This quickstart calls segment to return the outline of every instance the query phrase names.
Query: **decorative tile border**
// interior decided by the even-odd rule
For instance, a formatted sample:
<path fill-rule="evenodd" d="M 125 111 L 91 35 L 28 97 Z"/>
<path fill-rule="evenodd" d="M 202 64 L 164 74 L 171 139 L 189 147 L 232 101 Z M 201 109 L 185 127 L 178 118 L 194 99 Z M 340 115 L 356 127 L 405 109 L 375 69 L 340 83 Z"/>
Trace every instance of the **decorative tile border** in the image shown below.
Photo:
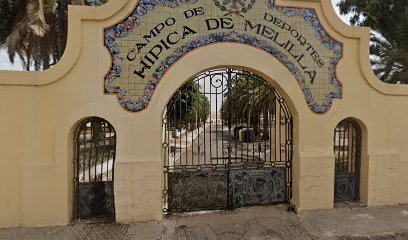
<path fill-rule="evenodd" d="M 307 102 L 311 110 L 317 113 L 325 113 L 330 109 L 333 99 L 342 97 L 342 87 L 336 76 L 336 67 L 342 56 L 342 44 L 331 38 L 323 28 L 318 19 L 314 9 L 279 7 L 275 6 L 274 0 L 267 0 L 267 7 L 271 9 L 276 9 L 284 14 L 289 18 L 302 16 L 304 21 L 312 26 L 313 33 L 325 48 L 334 53 L 334 57 L 330 58 L 330 64 L 328 67 L 330 74 L 330 84 L 334 86 L 338 90 L 327 95 L 326 100 L 323 104 L 317 104 L 310 89 L 306 86 L 304 77 L 298 67 L 283 53 L 277 49 L 268 42 L 247 34 L 240 34 L 234 31 L 214 33 L 198 37 L 175 50 L 172 54 L 162 61 L 160 65 L 154 72 L 144 91 L 144 96 L 135 101 L 128 96 L 128 91 L 111 85 L 111 83 L 122 74 L 121 64 L 122 60 L 119 56 L 120 52 L 120 47 L 116 40 L 120 38 L 125 38 L 142 23 L 145 15 L 150 11 L 159 6 L 163 6 L 171 8 L 176 8 L 182 5 L 191 4 L 195 4 L 199 0 L 140 0 L 133 12 L 122 22 L 112 27 L 105 29 L 105 44 L 112 56 L 112 64 L 111 71 L 105 76 L 105 93 L 110 94 L 117 94 L 120 104 L 127 110 L 131 112 L 138 112 L 146 108 L 157 85 L 166 70 L 170 68 L 173 64 L 184 55 L 195 49 L 212 43 L 231 42 L 247 44 L 263 50 L 269 53 L 275 57 L 280 61 L 290 70 L 297 80 L 305 96 Z"/>

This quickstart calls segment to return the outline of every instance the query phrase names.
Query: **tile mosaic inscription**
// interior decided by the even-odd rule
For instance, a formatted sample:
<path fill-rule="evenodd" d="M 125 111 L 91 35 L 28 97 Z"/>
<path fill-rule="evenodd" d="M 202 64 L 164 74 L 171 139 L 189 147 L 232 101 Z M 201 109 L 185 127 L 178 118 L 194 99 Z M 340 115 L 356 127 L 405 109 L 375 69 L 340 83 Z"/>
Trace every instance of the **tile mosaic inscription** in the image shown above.
<path fill-rule="evenodd" d="M 294 76 L 303 92 L 310 109 L 317 113 L 324 113 L 328 111 L 334 99 L 342 97 L 342 87 L 336 76 L 336 67 L 342 56 L 343 49 L 342 44 L 331 37 L 323 28 L 317 17 L 314 9 L 280 7 L 275 5 L 274 0 L 140 0 L 127 18 L 121 22 L 105 30 L 105 46 L 109 49 L 112 59 L 112 65 L 109 72 L 105 77 L 105 94 L 116 94 L 120 103 L 129 112 L 139 112 L 146 108 L 158 83 L 167 69 L 184 55 L 199 47 L 215 43 L 241 43 L 250 45 L 268 52 L 288 68 Z"/>

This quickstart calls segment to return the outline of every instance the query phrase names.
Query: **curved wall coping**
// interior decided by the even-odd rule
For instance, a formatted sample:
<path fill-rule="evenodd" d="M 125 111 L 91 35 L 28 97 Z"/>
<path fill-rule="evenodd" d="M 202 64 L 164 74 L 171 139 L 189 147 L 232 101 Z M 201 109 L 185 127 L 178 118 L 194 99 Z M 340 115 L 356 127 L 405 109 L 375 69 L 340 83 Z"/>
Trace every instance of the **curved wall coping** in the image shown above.
<path fill-rule="evenodd" d="M 31 71 L 0 71 L 0 85 L 17 86 L 42 86 L 51 84 L 57 81 L 66 75 L 73 68 L 77 61 L 81 52 L 82 46 L 82 21 L 99 20 L 104 20 L 112 17 L 118 13 L 130 0 L 110 0 L 108 3 L 98 7 L 68 5 L 68 28 L 67 45 L 63 55 L 59 62 L 55 66 L 43 71 L 29 72 Z"/>
<path fill-rule="evenodd" d="M 300 3 L 308 2 L 312 6 L 316 4 L 320 5 L 323 10 L 323 14 L 317 10 L 317 14 L 320 19 L 324 19 L 323 23 L 328 23 L 333 30 L 342 36 L 347 38 L 359 40 L 359 58 L 360 68 L 365 79 L 369 85 L 377 91 L 385 95 L 408 96 L 408 85 L 387 84 L 379 80 L 372 70 L 370 61 L 369 60 L 370 53 L 369 52 L 369 46 L 371 29 L 367 27 L 357 27 L 349 25 L 343 22 L 337 15 L 329 0 L 309 0 L 305 1 L 297 0 L 276 0 L 277 5 L 292 7 L 299 7 Z"/>
<path fill-rule="evenodd" d="M 35 72 L 15 71 L 0 71 L 0 86 L 42 86 L 51 84 L 57 81 L 66 75 L 74 66 L 78 59 L 81 52 L 82 44 L 82 21 L 105 20 L 114 16 L 126 6 L 130 2 L 135 0 L 113 0 L 102 6 L 97 7 L 75 6 L 69 6 L 68 16 L 68 36 L 66 49 L 60 61 L 52 68 L 42 71 Z M 388 84 L 383 82 L 378 79 L 372 70 L 369 57 L 370 28 L 362 27 L 356 27 L 345 24 L 337 15 L 332 6 L 330 1 L 326 0 L 309 0 L 305 1 L 295 0 L 276 0 L 276 4 L 281 6 L 298 7 L 306 2 L 311 8 L 320 6 L 323 12 L 317 10 L 317 14 L 320 19 L 324 19 L 323 24 L 329 24 L 331 29 L 346 38 L 359 40 L 359 56 L 360 68 L 368 84 L 377 91 L 385 95 L 408 96 L 408 85 L 402 85 Z M 71 34 L 77 31 L 76 34 Z"/>

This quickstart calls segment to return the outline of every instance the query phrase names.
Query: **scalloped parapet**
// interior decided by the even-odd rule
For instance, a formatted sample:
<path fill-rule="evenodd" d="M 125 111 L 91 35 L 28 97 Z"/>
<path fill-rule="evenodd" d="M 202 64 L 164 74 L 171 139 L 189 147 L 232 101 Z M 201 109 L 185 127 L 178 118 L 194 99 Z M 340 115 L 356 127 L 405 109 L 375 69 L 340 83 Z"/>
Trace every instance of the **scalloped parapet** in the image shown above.
<path fill-rule="evenodd" d="M 336 67 L 342 57 L 343 51 L 342 43 L 332 38 L 322 26 L 314 9 L 276 6 L 274 1 L 249 0 L 245 1 L 227 1 L 179 0 L 175 1 L 153 0 L 141 0 L 136 5 L 131 13 L 123 21 L 105 29 L 105 44 L 111 54 L 112 60 L 111 69 L 105 77 L 105 94 L 116 94 L 120 103 L 126 111 L 137 112 L 144 110 L 148 105 L 157 85 L 165 72 L 179 59 L 193 50 L 210 44 L 221 43 L 235 43 L 246 44 L 264 50 L 277 59 L 289 69 L 298 83 L 311 110 L 317 113 L 325 113 L 330 109 L 333 99 L 342 98 L 342 87 L 336 76 Z"/>

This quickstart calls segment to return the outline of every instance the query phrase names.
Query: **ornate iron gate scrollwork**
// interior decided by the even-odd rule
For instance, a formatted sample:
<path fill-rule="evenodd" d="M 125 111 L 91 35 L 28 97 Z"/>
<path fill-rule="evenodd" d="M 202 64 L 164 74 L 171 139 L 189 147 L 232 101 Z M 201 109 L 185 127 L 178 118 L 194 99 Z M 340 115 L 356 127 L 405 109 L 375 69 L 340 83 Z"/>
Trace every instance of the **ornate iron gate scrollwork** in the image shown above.
<path fill-rule="evenodd" d="M 335 202 L 343 202 L 347 201 L 351 202 L 360 200 L 359 199 L 360 169 L 361 151 L 360 152 L 361 144 L 361 132 L 360 128 L 356 122 L 350 119 L 346 119 L 339 123 L 335 130 L 334 142 L 335 162 Z"/>
<path fill-rule="evenodd" d="M 114 219 L 115 215 L 114 208 L 114 193 L 113 189 L 114 171 L 114 166 L 116 147 L 116 134 L 112 125 L 103 119 L 94 117 L 85 120 L 80 123 L 76 134 L 75 143 L 75 213 L 76 219 L 86 219 L 98 217 L 99 218 Z"/>
<path fill-rule="evenodd" d="M 164 212 L 173 212 L 235 208 L 243 206 L 274 204 L 287 202 L 291 199 L 292 178 L 291 171 L 293 142 L 292 137 L 292 117 L 284 100 L 279 93 L 261 78 L 254 74 L 246 71 L 234 69 L 217 69 L 200 74 L 181 87 L 173 96 L 167 106 L 163 119 L 163 138 L 165 185 L 164 196 Z"/>
<path fill-rule="evenodd" d="M 272 169 L 260 170 L 232 170 L 231 173 L 232 205 L 234 208 L 242 206 L 263 205 L 282 203 L 284 203 L 286 198 L 286 182 L 285 184 L 286 177 L 285 168 L 270 168 Z"/>
<path fill-rule="evenodd" d="M 227 206 L 227 198 L 225 197 L 227 193 L 227 171 L 199 171 L 197 172 L 171 173 L 168 174 L 168 190 L 169 188 L 168 209 L 175 211 L 191 211 L 199 209 L 206 209 L 209 205 L 213 209 L 225 209 Z"/>

